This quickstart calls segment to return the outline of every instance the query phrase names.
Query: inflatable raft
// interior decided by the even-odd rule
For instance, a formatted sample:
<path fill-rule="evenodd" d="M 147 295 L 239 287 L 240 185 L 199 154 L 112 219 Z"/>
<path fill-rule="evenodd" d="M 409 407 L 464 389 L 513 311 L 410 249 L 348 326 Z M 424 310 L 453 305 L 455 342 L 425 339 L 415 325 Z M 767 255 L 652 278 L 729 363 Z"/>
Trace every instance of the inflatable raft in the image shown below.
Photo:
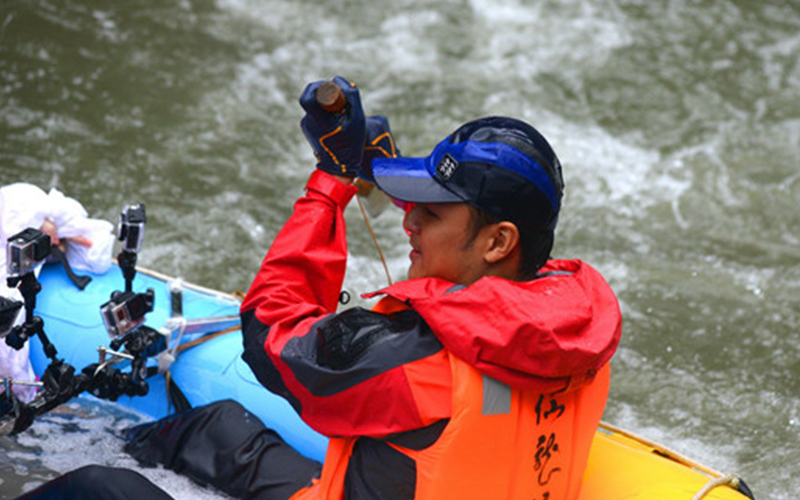
<path fill-rule="evenodd" d="M 156 418 L 167 415 L 178 406 L 176 393 L 194 407 L 228 397 L 237 400 L 302 453 L 318 460 L 323 460 L 327 443 L 326 439 L 305 425 L 287 403 L 261 386 L 241 358 L 242 344 L 238 321 L 239 300 L 234 296 L 188 284 L 149 271 L 139 270 L 133 283 L 133 292 L 154 291 L 153 311 L 146 315 L 146 325 L 164 334 L 169 351 L 148 360 L 148 392 L 146 396 L 120 397 L 117 403 Z M 741 500 L 754 497 L 736 476 L 721 474 L 635 435 L 601 423 L 593 443 L 580 500 Z M 39 277 L 42 289 L 37 298 L 36 314 L 44 320 L 44 330 L 59 352 L 57 356 L 78 369 L 99 361 L 98 349 L 109 345 L 109 337 L 100 310 L 114 291 L 124 289 L 124 278 L 116 265 L 106 274 L 92 277 L 91 283 L 82 291 L 71 283 L 63 267 L 55 262 L 44 266 Z M 31 356 L 37 375 L 42 373 L 50 362 L 37 339 L 32 339 Z M 117 367 L 124 370 L 124 359 Z"/>

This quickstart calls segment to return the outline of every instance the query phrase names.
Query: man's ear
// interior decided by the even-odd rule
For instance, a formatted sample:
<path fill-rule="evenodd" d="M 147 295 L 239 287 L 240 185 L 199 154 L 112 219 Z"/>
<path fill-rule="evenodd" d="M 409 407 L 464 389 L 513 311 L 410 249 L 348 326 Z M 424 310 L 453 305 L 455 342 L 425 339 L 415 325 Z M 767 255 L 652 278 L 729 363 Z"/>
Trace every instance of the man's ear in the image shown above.
<path fill-rule="evenodd" d="M 502 222 L 492 225 L 492 231 L 484 257 L 487 262 L 493 264 L 501 261 L 518 252 L 520 236 L 518 228 L 514 223 L 507 221 Z"/>

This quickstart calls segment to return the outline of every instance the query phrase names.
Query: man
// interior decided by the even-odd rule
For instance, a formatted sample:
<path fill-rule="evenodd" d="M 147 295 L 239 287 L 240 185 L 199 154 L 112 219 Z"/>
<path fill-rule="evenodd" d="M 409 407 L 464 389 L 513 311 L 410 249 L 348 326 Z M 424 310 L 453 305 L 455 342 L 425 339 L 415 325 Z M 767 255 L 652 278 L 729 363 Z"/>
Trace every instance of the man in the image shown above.
<path fill-rule="evenodd" d="M 320 480 L 291 498 L 469 499 L 576 499 L 592 438 L 604 407 L 608 388 L 608 362 L 619 341 L 621 322 L 617 300 L 601 276 L 583 262 L 548 260 L 561 203 L 563 186 L 560 162 L 545 139 L 527 123 L 497 116 L 469 122 L 440 143 L 427 158 L 376 158 L 370 168 L 379 188 L 395 199 L 408 204 L 403 224 L 411 243 L 409 278 L 372 295 L 385 295 L 372 312 L 357 307 L 335 314 L 347 257 L 343 211 L 356 190 L 350 183 L 361 168 L 365 126 L 357 89 L 348 81 L 336 78 L 349 103 L 345 113 L 335 116 L 321 109 L 314 96 L 321 83 L 309 85 L 300 100 L 307 113 L 302 126 L 320 161 L 292 215 L 274 242 L 241 307 L 245 340 L 245 358 L 263 385 L 286 398 L 310 426 L 332 438 Z"/>

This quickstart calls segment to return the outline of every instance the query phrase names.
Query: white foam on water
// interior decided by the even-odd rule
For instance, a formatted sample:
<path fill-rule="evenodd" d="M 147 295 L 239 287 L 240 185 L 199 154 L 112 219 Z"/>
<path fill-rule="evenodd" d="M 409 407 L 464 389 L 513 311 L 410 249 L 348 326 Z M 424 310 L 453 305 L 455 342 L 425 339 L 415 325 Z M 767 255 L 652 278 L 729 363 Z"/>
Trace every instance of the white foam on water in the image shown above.
<path fill-rule="evenodd" d="M 571 122 L 549 112 L 540 110 L 529 110 L 526 114 L 534 115 L 559 156 L 563 164 L 568 204 L 579 210 L 600 208 L 619 211 L 624 215 L 632 217 L 641 217 L 645 209 L 659 203 L 674 203 L 691 188 L 693 180 L 690 172 L 682 168 L 681 158 L 665 158 L 657 151 L 641 147 L 634 141 L 612 135 L 601 127 Z"/>
<path fill-rule="evenodd" d="M 161 468 L 143 468 L 132 458 L 123 451 L 124 442 L 120 436 L 125 428 L 148 420 L 148 418 L 113 403 L 100 401 L 87 397 L 81 397 L 38 419 L 30 429 L 14 438 L 22 450 L 8 452 L 8 458 L 27 464 L 38 463 L 58 474 L 62 474 L 83 466 L 95 464 L 134 470 L 145 476 L 152 482 L 178 500 L 224 500 L 230 498 L 223 493 L 199 486 L 187 478 Z M 39 486 L 40 481 L 31 481 L 24 486 L 25 492 Z M 22 469 L 19 474 L 25 475 Z"/>
<path fill-rule="evenodd" d="M 274 84 L 280 81 L 301 82 L 330 77 L 329 71 L 359 76 L 362 84 L 378 89 L 388 85 L 403 86 L 416 81 L 459 80 L 477 77 L 492 83 L 500 90 L 506 85 L 529 80 L 542 71 L 556 71 L 561 74 L 587 71 L 586 67 L 599 67 L 612 50 L 630 43 L 631 36 L 615 6 L 610 3 L 598 6 L 576 1 L 559 3 L 558 8 L 544 7 L 540 4 L 526 5 L 516 0 L 426 3 L 421 1 L 398 3 L 390 10 L 372 9 L 360 11 L 358 21 L 347 22 L 345 7 L 330 10 L 330 16 L 310 12 L 306 5 L 287 2 L 261 2 L 250 0 L 223 0 L 218 5 L 235 17 L 263 26 L 265 32 L 276 32 L 275 43 L 241 66 L 236 87 L 255 90 L 258 101 L 280 86 Z M 279 94 L 265 97 L 277 105 L 285 105 L 287 96 Z M 314 14 L 313 29 L 309 29 L 308 18 Z M 449 54 L 454 49 L 458 55 Z"/>
<path fill-rule="evenodd" d="M 579 1 L 559 2 L 557 6 L 540 2 L 524 4 L 518 0 L 471 0 L 470 4 L 478 17 L 483 20 L 488 40 L 481 54 L 487 65 L 487 73 L 495 75 L 514 74 L 523 78 L 535 78 L 537 73 L 544 71 L 555 71 L 559 73 L 570 73 L 572 69 L 582 71 L 601 65 L 612 50 L 630 43 L 631 37 L 615 6 L 608 2 L 601 6 Z M 585 40 L 592 40 L 592 44 L 587 45 Z"/>
<path fill-rule="evenodd" d="M 385 45 L 388 50 L 381 58 L 381 62 L 390 73 L 404 75 L 403 79 L 407 81 L 413 81 L 437 71 L 438 67 L 439 54 L 431 46 L 430 32 L 443 22 L 442 16 L 438 12 L 424 9 L 419 11 L 397 14 L 380 23 L 381 36 L 385 41 Z"/>
<path fill-rule="evenodd" d="M 800 69 L 795 65 L 791 65 L 792 70 L 787 74 L 787 68 L 786 61 L 788 57 L 794 59 L 800 50 L 800 35 L 795 37 L 779 39 L 774 43 L 769 45 L 758 47 L 757 52 L 761 57 L 765 65 L 765 72 L 768 78 L 769 88 L 773 91 L 779 91 L 788 87 L 797 87 L 800 83 Z"/>
<path fill-rule="evenodd" d="M 700 464 L 724 473 L 736 472 L 740 466 L 731 457 L 735 456 L 737 448 L 735 444 L 729 443 L 709 443 L 697 437 L 678 437 L 661 427 L 643 422 L 636 407 L 624 403 L 615 410 L 615 426 L 628 430 L 660 445 L 676 452 Z"/>

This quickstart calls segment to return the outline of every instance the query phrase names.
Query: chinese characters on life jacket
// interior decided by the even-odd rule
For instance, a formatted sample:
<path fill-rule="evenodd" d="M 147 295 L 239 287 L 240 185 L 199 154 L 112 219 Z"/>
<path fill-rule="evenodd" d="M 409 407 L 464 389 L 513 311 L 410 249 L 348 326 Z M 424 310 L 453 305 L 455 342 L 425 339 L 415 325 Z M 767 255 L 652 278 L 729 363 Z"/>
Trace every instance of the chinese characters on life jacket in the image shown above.
<path fill-rule="evenodd" d="M 557 433 L 550 432 L 539 435 L 537 439 L 537 448 L 535 456 L 534 470 L 537 475 L 537 481 L 540 486 L 545 487 L 549 484 L 553 476 L 561 471 L 559 456 L 559 439 Z M 565 413 L 565 405 L 559 403 L 554 395 L 540 395 L 535 410 L 538 425 L 545 421 L 555 421 Z M 541 497 L 532 500 L 550 500 L 550 493 L 546 490 Z"/>

